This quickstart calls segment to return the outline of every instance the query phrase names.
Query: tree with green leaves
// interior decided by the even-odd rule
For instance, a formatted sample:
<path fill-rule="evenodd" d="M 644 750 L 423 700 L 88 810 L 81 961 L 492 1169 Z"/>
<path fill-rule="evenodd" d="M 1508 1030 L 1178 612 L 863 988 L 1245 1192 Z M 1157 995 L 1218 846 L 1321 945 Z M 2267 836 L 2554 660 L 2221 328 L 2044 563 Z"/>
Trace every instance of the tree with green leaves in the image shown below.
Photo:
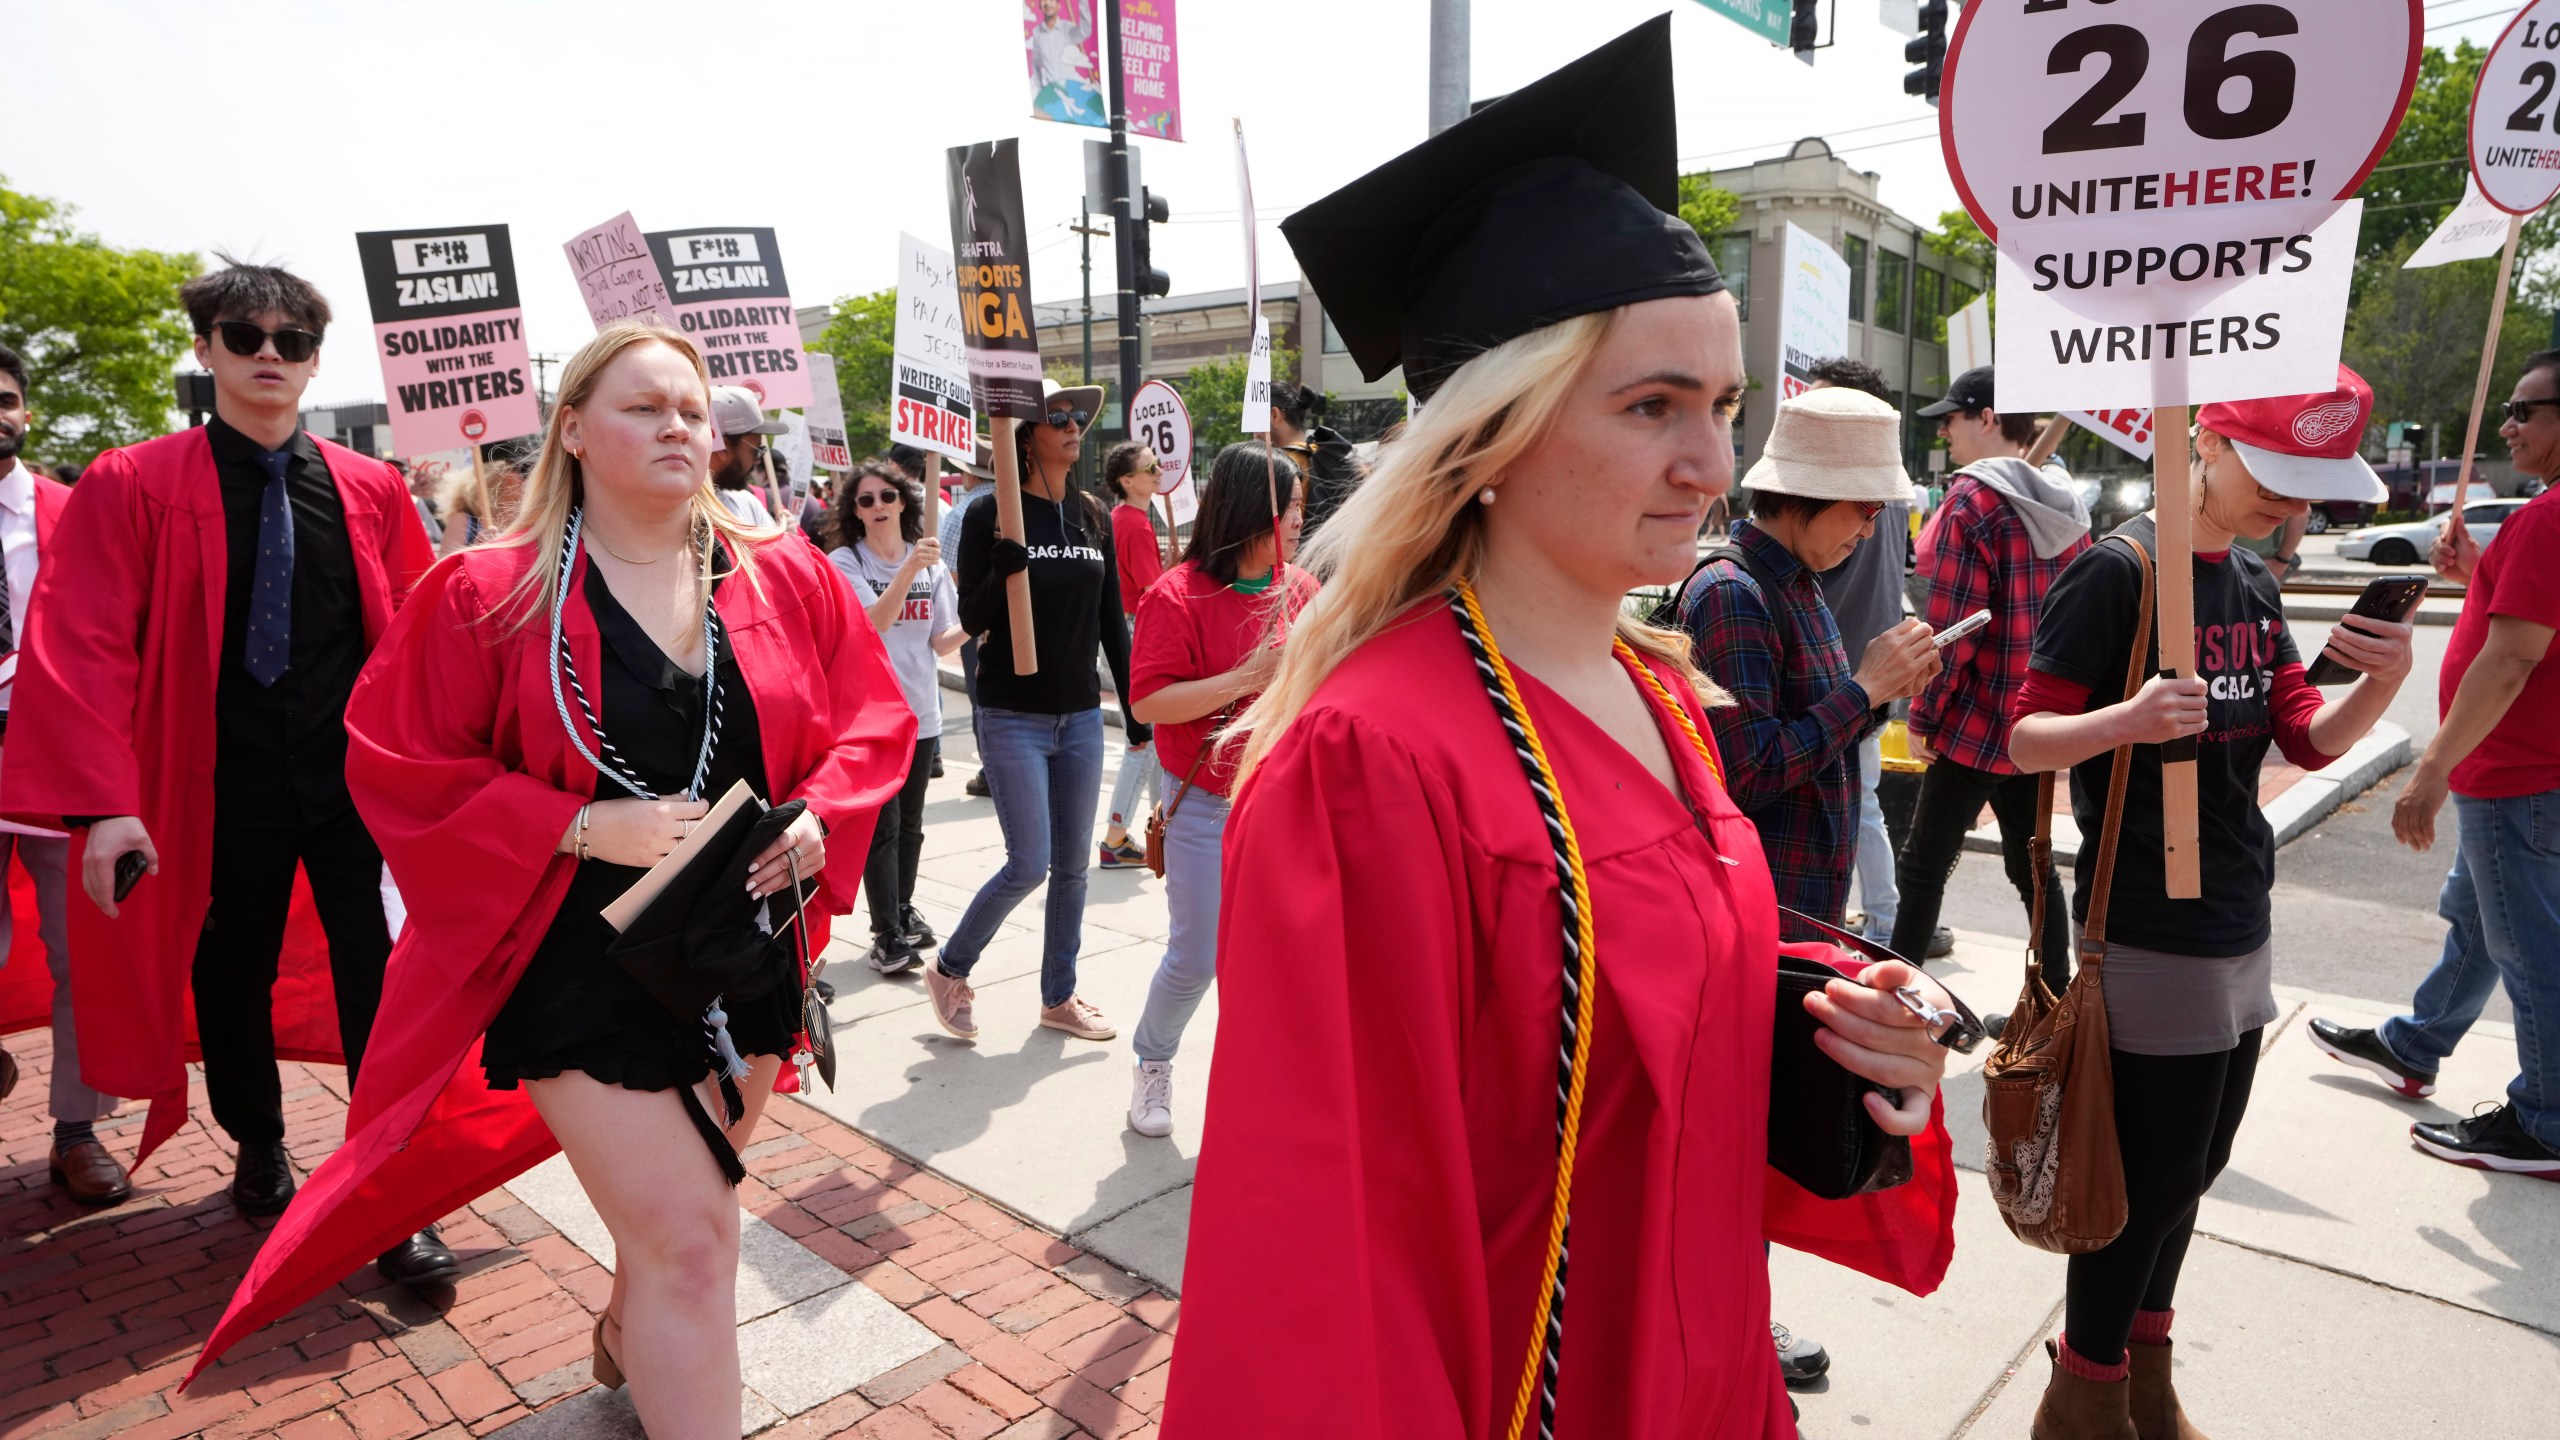
<path fill-rule="evenodd" d="M 1225 446 L 1247 438 L 1241 427 L 1241 413 L 1249 356 L 1242 351 L 1196 364 L 1173 384 L 1184 400 L 1194 426 L 1196 455 L 1211 456 Z M 1296 350 L 1275 348 L 1272 353 L 1273 374 L 1295 374 L 1299 356 Z"/>
<path fill-rule="evenodd" d="M 1715 185 L 1709 176 L 1702 174 L 1682 175 L 1678 182 L 1678 214 L 1704 238 L 1711 240 L 1733 226 L 1739 217 L 1739 198 L 1732 192 Z"/>
<path fill-rule="evenodd" d="M 889 446 L 896 300 L 896 290 L 887 289 L 871 294 L 838 298 L 829 322 L 815 346 L 834 358 L 850 450 L 857 459 L 883 452 Z"/>
<path fill-rule="evenodd" d="M 2396 248 L 2374 259 L 2368 280 L 2349 312 L 2344 345 L 2344 361 L 2375 389 L 2377 423 L 2412 422 L 2434 426 L 2447 456 L 2457 455 L 2473 402 L 2481 353 L 2496 284 L 2497 260 L 2488 257 L 2413 271 L 2400 266 L 2423 237 L 2422 233 L 2404 233 Z M 2521 283 L 2510 299 L 2493 379 L 2492 411 L 2527 356 L 2547 345 L 2543 318 L 2556 294 L 2548 279 Z M 2494 452 L 2494 425 L 2483 423 L 2483 448 Z"/>
<path fill-rule="evenodd" d="M 86 461 L 100 451 L 154 437 L 173 429 L 174 371 L 188 349 L 191 331 L 176 292 L 201 269 L 196 255 L 114 248 L 73 228 L 71 206 L 10 190 L 0 176 L 0 342 L 19 353 L 29 368 L 33 424 L 25 446 L 28 456 L 48 462 Z"/>

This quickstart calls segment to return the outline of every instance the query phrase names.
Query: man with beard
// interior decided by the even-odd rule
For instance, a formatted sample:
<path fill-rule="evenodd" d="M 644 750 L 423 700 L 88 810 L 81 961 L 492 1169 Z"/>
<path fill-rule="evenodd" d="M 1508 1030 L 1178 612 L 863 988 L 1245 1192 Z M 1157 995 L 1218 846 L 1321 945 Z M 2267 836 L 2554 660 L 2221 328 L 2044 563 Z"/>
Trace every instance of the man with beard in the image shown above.
<path fill-rule="evenodd" d="M 776 524 L 770 509 L 756 491 L 762 480 L 766 437 L 786 433 L 783 423 L 766 418 L 753 393 L 741 387 L 721 386 L 712 389 L 712 418 L 723 447 L 713 457 L 712 478 L 721 504 L 739 519 L 762 527 Z"/>

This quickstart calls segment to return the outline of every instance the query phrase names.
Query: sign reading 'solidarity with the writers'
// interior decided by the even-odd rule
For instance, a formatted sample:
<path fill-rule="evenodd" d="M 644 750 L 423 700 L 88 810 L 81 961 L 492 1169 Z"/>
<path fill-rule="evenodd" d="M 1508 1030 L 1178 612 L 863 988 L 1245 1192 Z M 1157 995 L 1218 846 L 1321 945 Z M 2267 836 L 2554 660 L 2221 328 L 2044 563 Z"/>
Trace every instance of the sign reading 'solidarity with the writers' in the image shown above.
<path fill-rule="evenodd" d="M 481 225 L 366 232 L 356 236 L 375 328 L 376 348 L 385 381 L 395 448 L 405 457 L 534 434 L 540 425 L 507 226 Z"/>
<path fill-rule="evenodd" d="M 645 237 L 665 286 L 674 325 L 697 345 L 714 384 L 739 386 L 756 395 L 764 409 L 805 407 L 811 395 L 806 360 L 773 228 L 707 227 L 650 233 Z"/>

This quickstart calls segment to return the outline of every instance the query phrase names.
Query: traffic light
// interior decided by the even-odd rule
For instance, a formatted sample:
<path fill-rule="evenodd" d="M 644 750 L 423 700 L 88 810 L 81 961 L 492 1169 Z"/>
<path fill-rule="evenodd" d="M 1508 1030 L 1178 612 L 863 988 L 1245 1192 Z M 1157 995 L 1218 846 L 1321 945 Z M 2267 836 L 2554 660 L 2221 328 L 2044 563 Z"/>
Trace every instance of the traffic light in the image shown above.
<path fill-rule="evenodd" d="M 1919 10 L 1920 35 L 1906 44 L 1904 51 L 1906 61 L 1920 67 L 1906 74 L 1903 84 L 1906 94 L 1923 98 L 1933 106 L 1938 104 L 1946 50 L 1946 35 L 1949 7 L 1945 0 L 1923 0 Z"/>
<path fill-rule="evenodd" d="M 1809 64 L 1818 39 L 1818 8 L 1821 0 L 1793 0 L 1789 48 L 1802 60 Z"/>
<path fill-rule="evenodd" d="M 1138 215 L 1131 223 L 1134 258 L 1132 287 L 1139 296 L 1163 296 L 1169 293 L 1171 283 L 1168 274 L 1151 266 L 1151 225 L 1169 221 L 1169 205 L 1151 189 L 1142 187 L 1139 193 Z"/>

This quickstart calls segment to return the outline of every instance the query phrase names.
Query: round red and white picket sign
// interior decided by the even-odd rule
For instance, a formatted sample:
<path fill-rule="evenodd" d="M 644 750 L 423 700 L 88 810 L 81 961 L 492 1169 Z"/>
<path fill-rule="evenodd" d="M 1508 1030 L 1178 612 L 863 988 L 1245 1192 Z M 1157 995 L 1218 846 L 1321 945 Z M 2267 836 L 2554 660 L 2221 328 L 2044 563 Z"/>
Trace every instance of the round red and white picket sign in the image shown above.
<path fill-rule="evenodd" d="M 2388 147 L 2415 87 L 2425 21 L 2424 0 L 2145 0 L 2138 5 L 2095 0 L 1981 0 L 1966 6 L 1951 42 L 1941 94 L 1941 137 L 1947 165 L 1968 212 L 1994 239 L 2008 222 L 2138 215 L 2165 209 L 2292 199 L 2339 200 L 2354 194 Z"/>
<path fill-rule="evenodd" d="M 2469 144 L 2471 172 L 2482 195 L 2503 212 L 2527 217 L 2543 209 L 2560 191 L 2560 0 L 2534 0 L 2516 16 L 2482 65 L 2470 115 Z"/>

